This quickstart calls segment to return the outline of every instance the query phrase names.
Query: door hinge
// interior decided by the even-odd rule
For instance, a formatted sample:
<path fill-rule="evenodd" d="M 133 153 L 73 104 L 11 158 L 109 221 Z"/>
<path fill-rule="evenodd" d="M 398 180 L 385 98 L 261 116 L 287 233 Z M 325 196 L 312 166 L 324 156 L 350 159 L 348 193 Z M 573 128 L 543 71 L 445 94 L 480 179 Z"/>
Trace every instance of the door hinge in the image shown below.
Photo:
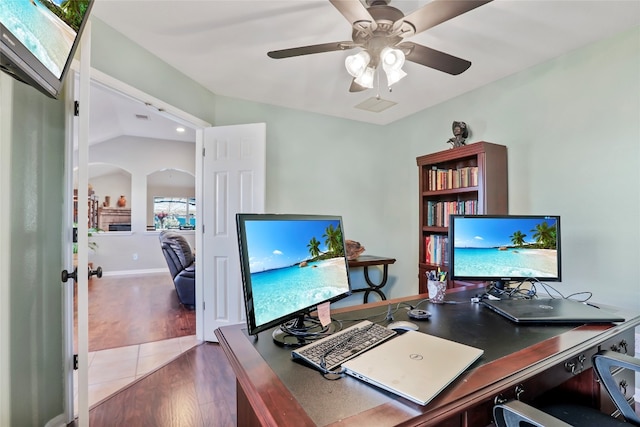
<path fill-rule="evenodd" d="M 202 232 L 204 235 L 205 231 L 205 226 L 203 223 L 202 228 Z"/>
<path fill-rule="evenodd" d="M 206 150 L 203 146 L 202 152 L 202 156 L 205 157 Z"/>
<path fill-rule="evenodd" d="M 73 359 L 73 370 L 78 370 L 78 354 L 74 354 Z"/>
<path fill-rule="evenodd" d="M 204 300 L 202 303 L 203 308 L 203 312 L 205 310 L 205 306 L 206 304 Z"/>
<path fill-rule="evenodd" d="M 74 101 L 74 116 L 79 116 L 79 101 Z"/>

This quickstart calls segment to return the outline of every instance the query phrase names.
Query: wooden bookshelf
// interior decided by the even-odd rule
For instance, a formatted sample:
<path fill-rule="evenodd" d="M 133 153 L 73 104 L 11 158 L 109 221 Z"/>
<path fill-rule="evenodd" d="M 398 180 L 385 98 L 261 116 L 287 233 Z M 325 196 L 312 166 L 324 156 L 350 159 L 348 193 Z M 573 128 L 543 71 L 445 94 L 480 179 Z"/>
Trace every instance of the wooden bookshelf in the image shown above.
<path fill-rule="evenodd" d="M 427 293 L 426 276 L 427 271 L 438 269 L 448 271 L 448 222 L 450 214 L 508 214 L 507 150 L 505 146 L 482 141 L 422 156 L 416 158 L 419 176 L 419 293 Z M 460 285 L 448 280 L 448 288 Z"/>
<path fill-rule="evenodd" d="M 87 204 L 88 202 L 88 228 L 98 228 L 98 212 L 99 202 L 98 197 L 94 194 L 89 194 Z M 78 222 L 78 198 L 77 189 L 74 189 L 73 210 L 73 222 L 77 224 Z"/>

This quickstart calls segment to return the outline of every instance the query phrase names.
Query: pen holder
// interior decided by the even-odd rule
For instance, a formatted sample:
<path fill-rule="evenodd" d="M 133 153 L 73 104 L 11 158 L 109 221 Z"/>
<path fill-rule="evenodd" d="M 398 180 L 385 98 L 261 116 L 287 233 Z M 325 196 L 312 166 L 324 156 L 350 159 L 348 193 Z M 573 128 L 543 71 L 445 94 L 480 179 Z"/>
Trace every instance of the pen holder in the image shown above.
<path fill-rule="evenodd" d="M 428 280 L 427 285 L 429 300 L 433 303 L 443 303 L 447 285 L 446 281 L 442 281 Z"/>

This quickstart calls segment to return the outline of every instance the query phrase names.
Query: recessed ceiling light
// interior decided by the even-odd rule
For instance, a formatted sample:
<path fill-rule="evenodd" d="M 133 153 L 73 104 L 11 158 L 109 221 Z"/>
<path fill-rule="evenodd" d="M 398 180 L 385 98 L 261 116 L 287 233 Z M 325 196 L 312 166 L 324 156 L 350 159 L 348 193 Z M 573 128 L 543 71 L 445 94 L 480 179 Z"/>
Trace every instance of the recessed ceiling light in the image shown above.
<path fill-rule="evenodd" d="M 185 132 L 185 128 L 183 127 L 178 127 L 177 126 L 176 131 L 181 133 L 184 132 Z"/>

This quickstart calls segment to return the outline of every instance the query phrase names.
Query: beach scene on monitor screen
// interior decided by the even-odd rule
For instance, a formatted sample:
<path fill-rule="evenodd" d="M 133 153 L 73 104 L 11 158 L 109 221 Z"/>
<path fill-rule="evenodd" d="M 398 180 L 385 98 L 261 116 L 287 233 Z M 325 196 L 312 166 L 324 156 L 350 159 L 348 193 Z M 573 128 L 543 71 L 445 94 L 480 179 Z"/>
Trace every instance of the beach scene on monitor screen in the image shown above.
<path fill-rule="evenodd" d="M 549 278 L 556 277 L 558 273 L 557 256 L 557 233 L 556 220 L 552 218 L 508 218 L 486 218 L 481 220 L 461 218 L 455 225 L 454 258 L 456 276 L 497 277 L 522 277 Z"/>
<path fill-rule="evenodd" d="M 314 305 L 349 291 L 348 272 L 344 252 L 343 239 L 339 221 L 333 220 L 302 220 L 278 221 L 248 221 L 245 225 L 252 291 L 256 323 L 260 325 Z"/>
<path fill-rule="evenodd" d="M 60 79 L 77 34 L 79 25 L 88 5 L 88 1 L 78 0 L 71 2 L 64 2 L 60 0 L 45 1 L 35 0 L 1 0 L 0 5 L 0 21 L 51 73 Z"/>

